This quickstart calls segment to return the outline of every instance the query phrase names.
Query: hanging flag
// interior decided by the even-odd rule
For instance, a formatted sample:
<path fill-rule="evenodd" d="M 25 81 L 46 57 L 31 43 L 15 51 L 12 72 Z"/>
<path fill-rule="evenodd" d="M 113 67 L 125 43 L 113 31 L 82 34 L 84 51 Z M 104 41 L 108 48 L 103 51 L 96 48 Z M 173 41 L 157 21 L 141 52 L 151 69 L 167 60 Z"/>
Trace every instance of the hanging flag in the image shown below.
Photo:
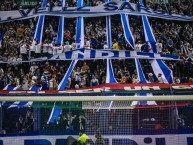
<path fill-rule="evenodd" d="M 154 101 L 132 101 L 131 107 L 132 106 L 138 106 L 136 105 L 141 106 L 139 105 L 143 106 L 145 106 L 152 105 L 150 106 L 156 105 L 158 104 Z M 140 94 L 137 93 L 133 96 L 153 96 L 153 94 L 151 93 L 138 93 Z"/>
<path fill-rule="evenodd" d="M 135 47 L 135 41 L 132 33 L 130 28 L 128 16 L 125 14 L 121 14 L 121 18 L 122 26 L 124 31 L 124 35 L 127 42 L 134 50 Z M 147 81 L 141 67 L 139 60 L 136 58 L 135 59 L 135 63 L 138 76 L 140 82 L 144 84 L 145 83 L 147 83 Z M 128 0 L 121 0 L 126 2 Z"/>
<path fill-rule="evenodd" d="M 135 62 L 138 76 L 139 80 L 142 84 L 146 84 L 147 82 L 146 78 L 145 77 L 140 64 L 139 59 L 136 59 L 135 57 Z"/>
<path fill-rule="evenodd" d="M 34 40 L 38 41 L 38 42 L 42 43 L 43 28 L 44 26 L 45 15 L 40 15 L 38 21 L 36 28 L 35 35 L 34 36 Z M 44 8 L 46 7 L 47 0 L 43 0 L 41 7 Z"/>
<path fill-rule="evenodd" d="M 62 110 L 59 104 L 60 103 L 57 103 L 55 102 L 53 107 L 49 118 L 47 122 L 47 124 L 52 123 L 54 123 L 56 121 L 57 122 L 58 121 L 58 117 L 62 112 Z"/>
<path fill-rule="evenodd" d="M 10 90 L 8 91 L 17 90 L 20 86 L 21 85 L 17 86 L 12 86 L 8 85 L 2 90 Z"/>
<path fill-rule="evenodd" d="M 77 47 L 75 48 L 82 48 L 84 45 L 84 18 L 80 16 L 77 18 L 76 31 L 76 41 Z M 78 61 L 79 60 L 73 60 L 70 65 L 68 69 L 61 82 L 59 83 L 58 90 L 64 90 L 66 87 L 66 85 L 71 74 L 75 66 Z M 83 7 L 83 0 L 78 0 L 77 5 L 79 8 L 82 7 Z"/>
<path fill-rule="evenodd" d="M 154 73 L 158 78 L 158 74 L 160 74 L 161 73 L 164 79 L 164 82 L 167 83 L 173 83 L 173 73 L 171 69 L 161 60 L 157 59 L 158 60 L 150 60 L 150 63 L 154 72 Z M 142 16 L 143 25 L 145 37 L 146 42 L 149 42 L 151 45 L 152 49 L 154 53 L 157 53 L 156 42 L 156 40 L 152 31 L 152 29 L 149 23 L 147 16 Z"/>
<path fill-rule="evenodd" d="M 62 47 L 63 43 L 64 29 L 64 17 L 62 16 L 60 16 L 59 21 L 58 32 L 56 42 L 57 45 L 61 45 Z M 65 7 L 65 4 L 66 0 L 62 0 L 62 7 Z"/>
<path fill-rule="evenodd" d="M 117 83 L 117 81 L 114 76 L 113 68 L 111 59 L 107 59 L 107 66 L 106 79 L 106 83 Z M 106 16 L 106 29 L 107 33 L 106 31 L 107 37 L 107 42 L 108 48 L 109 50 L 112 46 L 112 34 L 111 29 L 112 31 L 111 26 L 111 16 Z M 106 0 L 106 2 L 108 2 L 111 0 Z"/>

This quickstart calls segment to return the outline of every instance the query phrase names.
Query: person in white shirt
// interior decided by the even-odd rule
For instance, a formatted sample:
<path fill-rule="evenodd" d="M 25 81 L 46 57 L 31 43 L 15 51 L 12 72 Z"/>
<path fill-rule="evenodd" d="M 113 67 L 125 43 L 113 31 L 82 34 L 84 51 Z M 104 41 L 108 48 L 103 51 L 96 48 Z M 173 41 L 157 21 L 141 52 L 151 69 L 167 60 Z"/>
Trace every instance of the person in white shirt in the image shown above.
<path fill-rule="evenodd" d="M 67 41 L 66 42 L 64 46 L 64 51 L 68 51 L 72 50 L 72 46 L 68 44 L 70 43 Z"/>
<path fill-rule="evenodd" d="M 105 40 L 103 47 L 103 49 L 108 49 L 108 46 L 106 41 Z"/>
<path fill-rule="evenodd" d="M 34 61 L 33 64 L 30 68 L 30 70 L 33 74 L 35 71 L 38 67 Z"/>
<path fill-rule="evenodd" d="M 35 53 L 37 42 L 34 40 L 30 46 L 30 57 L 34 57 L 35 55 Z"/>
<path fill-rule="evenodd" d="M 51 43 L 49 44 L 48 45 L 48 55 L 53 55 L 53 44 Z"/>
<path fill-rule="evenodd" d="M 164 83 L 164 79 L 161 73 L 159 73 L 158 76 L 158 81 L 156 82 L 161 83 L 163 84 Z"/>
<path fill-rule="evenodd" d="M 162 47 L 163 47 L 160 39 L 156 44 L 156 48 L 158 53 L 162 53 Z"/>
<path fill-rule="evenodd" d="M 20 54 L 22 55 L 23 60 L 26 60 L 27 58 L 27 48 L 25 42 L 22 46 L 21 44 L 20 50 Z"/>
<path fill-rule="evenodd" d="M 88 37 L 85 42 L 85 46 L 84 47 L 88 49 L 90 49 L 90 39 Z"/>
<path fill-rule="evenodd" d="M 41 49 L 42 45 L 39 43 L 38 42 L 35 48 L 35 57 L 37 58 L 41 57 Z"/>
<path fill-rule="evenodd" d="M 60 54 L 63 53 L 64 49 L 64 46 L 58 46 L 56 50 L 56 54 Z"/>
<path fill-rule="evenodd" d="M 47 56 L 48 54 L 48 48 L 49 46 L 47 42 L 44 42 L 43 47 L 43 56 Z"/>
<path fill-rule="evenodd" d="M 141 47 L 142 45 L 140 41 L 138 41 L 138 42 L 135 46 L 134 50 L 138 52 L 141 52 Z"/>

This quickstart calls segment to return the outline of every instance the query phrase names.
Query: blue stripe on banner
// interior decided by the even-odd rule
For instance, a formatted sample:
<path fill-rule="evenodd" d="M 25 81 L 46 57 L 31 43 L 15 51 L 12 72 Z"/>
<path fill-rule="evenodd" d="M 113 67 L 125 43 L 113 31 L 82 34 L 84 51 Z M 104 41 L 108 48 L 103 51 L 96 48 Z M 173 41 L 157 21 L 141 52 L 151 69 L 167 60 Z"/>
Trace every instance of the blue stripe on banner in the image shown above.
<path fill-rule="evenodd" d="M 107 68 L 108 70 L 107 71 L 108 75 L 107 73 L 107 78 L 108 82 L 106 80 L 106 83 L 113 83 L 117 83 L 117 81 L 114 76 L 113 68 L 112 67 L 112 63 L 110 59 L 107 59 L 107 63 L 108 63 Z"/>
<path fill-rule="evenodd" d="M 172 72 L 166 65 L 162 60 L 156 60 L 161 69 L 164 74 L 165 78 L 167 79 L 168 83 L 173 83 Z"/>
<path fill-rule="evenodd" d="M 62 110 L 59 106 L 59 104 L 55 102 L 53 107 L 52 110 L 52 111 L 48 120 L 47 124 L 52 123 L 54 123 L 55 118 L 57 122 L 58 120 L 58 116 L 61 114 Z"/>
<path fill-rule="evenodd" d="M 30 90 L 35 91 L 41 90 L 40 89 L 40 87 L 34 86 L 33 85 L 30 89 Z"/>
<path fill-rule="evenodd" d="M 154 55 L 154 53 L 142 52 L 137 52 L 137 55 L 141 56 L 139 55 L 144 56 L 149 56 L 149 58 L 155 58 Z"/>
<path fill-rule="evenodd" d="M 156 42 L 156 41 L 153 33 L 151 27 L 147 18 L 147 16 L 142 16 L 142 19 L 145 33 L 146 41 L 149 41 L 153 49 L 153 52 L 156 53 L 157 53 L 156 44 L 155 46 Z"/>
<path fill-rule="evenodd" d="M 142 70 L 139 60 L 135 58 L 135 62 L 136 66 L 139 79 L 142 84 L 146 84 L 147 82 L 147 81 Z"/>
<path fill-rule="evenodd" d="M 78 0 L 77 5 L 77 7 L 83 7 L 83 0 Z"/>
<path fill-rule="evenodd" d="M 143 0 L 140 0 L 140 8 L 143 4 Z"/>
<path fill-rule="evenodd" d="M 43 28 L 45 16 L 40 16 L 38 21 L 35 34 L 34 39 L 40 42 L 41 42 L 41 38 L 42 40 L 41 36 L 42 38 Z"/>
<path fill-rule="evenodd" d="M 80 19 L 84 19 L 82 17 L 78 17 L 77 20 L 77 24 L 76 29 L 77 27 L 76 34 L 76 43 L 78 44 L 77 48 L 78 48 L 82 47 L 80 46 L 81 38 L 81 30 L 82 20 Z"/>
<path fill-rule="evenodd" d="M 178 56 L 169 55 L 165 54 L 160 54 L 161 57 L 163 57 L 171 59 L 176 59 L 176 60 L 181 58 Z"/>
<path fill-rule="evenodd" d="M 69 78 L 77 62 L 77 60 L 73 60 L 71 63 L 69 68 L 68 69 L 68 70 L 63 78 L 63 79 L 60 83 L 58 87 L 58 90 L 64 90 L 66 87 L 67 81 L 68 83 L 68 78 Z"/>
<path fill-rule="evenodd" d="M 17 87 L 8 85 L 3 89 L 6 90 L 10 90 L 8 91 L 16 90 Z"/>
<path fill-rule="evenodd" d="M 63 35 L 64 29 L 63 31 L 64 27 L 64 17 L 60 16 L 59 22 L 58 31 L 56 43 L 58 45 L 62 45 L 63 43 Z"/>
<path fill-rule="evenodd" d="M 127 41 L 130 45 L 133 49 L 135 44 L 133 36 L 130 29 L 129 24 L 128 16 L 125 14 L 121 14 L 121 20 L 124 32 L 125 36 L 125 37 Z"/>
<path fill-rule="evenodd" d="M 111 59 L 107 59 L 107 70 L 106 74 L 107 72 L 106 83 L 117 83 L 116 78 L 115 80 L 112 64 Z M 111 18 L 112 17 L 108 16 L 106 18 L 106 25 L 107 29 L 106 27 L 107 33 L 107 41 L 108 49 L 110 49 L 112 44 L 112 40 L 111 27 Z"/>
<path fill-rule="evenodd" d="M 46 7 L 47 1 L 48 0 L 43 0 L 41 7 Z"/>
<path fill-rule="evenodd" d="M 67 0 L 62 0 L 62 7 L 65 7 L 66 1 Z"/>
<path fill-rule="evenodd" d="M 143 25 L 144 29 L 145 37 L 146 41 L 149 41 L 151 43 L 153 50 L 154 53 L 157 53 L 156 45 L 156 41 L 153 33 L 148 20 L 147 17 L 148 16 L 142 16 Z M 158 73 L 162 73 L 167 80 L 168 83 L 172 83 L 173 81 L 172 71 L 170 70 L 162 60 L 156 60 L 158 65 L 157 67 L 160 68 L 161 72 Z M 153 68 L 155 75 L 157 72 L 155 74 L 155 70 Z"/>

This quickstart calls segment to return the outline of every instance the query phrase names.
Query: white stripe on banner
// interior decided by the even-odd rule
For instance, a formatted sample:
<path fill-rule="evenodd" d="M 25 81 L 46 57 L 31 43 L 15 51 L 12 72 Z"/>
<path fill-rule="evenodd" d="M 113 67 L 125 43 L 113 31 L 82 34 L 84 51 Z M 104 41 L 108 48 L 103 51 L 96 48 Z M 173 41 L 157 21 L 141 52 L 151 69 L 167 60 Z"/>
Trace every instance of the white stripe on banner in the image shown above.
<path fill-rule="evenodd" d="M 173 75 L 169 68 L 164 64 L 162 60 L 151 60 L 150 63 L 154 72 L 154 73 L 156 76 L 157 78 L 158 76 L 158 74 L 161 73 L 163 78 L 164 78 L 164 83 L 171 83 L 173 79 Z M 161 66 L 163 67 L 160 67 Z"/>
<path fill-rule="evenodd" d="M 158 77 L 158 74 L 161 73 L 164 79 L 164 82 L 167 83 L 173 83 L 173 74 L 172 70 L 168 67 L 167 66 L 162 60 L 158 59 L 159 60 L 154 60 L 150 61 L 151 65 L 155 75 Z M 153 49 L 154 54 L 155 53 L 157 53 L 156 44 L 156 40 L 152 31 L 152 29 L 147 18 L 147 16 L 142 16 L 143 25 L 145 36 L 145 40 L 150 42 L 151 45 Z"/>
<path fill-rule="evenodd" d="M 121 19 L 122 25 L 124 32 L 125 38 L 127 42 L 127 44 L 128 42 L 133 49 L 134 49 L 135 45 L 135 43 L 134 38 L 130 29 L 128 16 L 125 14 L 121 14 Z"/>
<path fill-rule="evenodd" d="M 79 45 L 75 48 L 80 48 L 84 46 L 84 21 L 83 17 L 79 16 L 77 19 L 76 32 L 76 44 L 77 44 Z M 75 66 L 78 61 L 79 60 L 73 60 L 70 65 L 66 73 L 63 78 L 58 87 L 58 90 L 64 90 L 66 87 L 66 85 L 71 74 Z M 77 5 L 78 3 L 78 7 L 83 7 L 83 0 L 78 0 Z"/>

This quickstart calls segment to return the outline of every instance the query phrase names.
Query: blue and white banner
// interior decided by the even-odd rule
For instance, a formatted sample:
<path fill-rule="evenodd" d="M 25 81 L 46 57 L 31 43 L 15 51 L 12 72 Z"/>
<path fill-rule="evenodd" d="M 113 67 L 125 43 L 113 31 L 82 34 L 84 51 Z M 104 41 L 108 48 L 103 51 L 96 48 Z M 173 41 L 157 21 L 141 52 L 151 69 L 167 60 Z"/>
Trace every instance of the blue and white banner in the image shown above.
<path fill-rule="evenodd" d="M 34 40 L 39 42 L 42 43 L 42 39 L 44 24 L 45 16 L 44 15 L 40 15 L 39 20 L 38 18 L 38 23 L 37 24 L 35 33 L 34 38 Z M 41 7 L 44 8 L 46 7 L 47 0 L 43 0 L 42 5 Z"/>
<path fill-rule="evenodd" d="M 135 47 L 135 43 L 133 35 L 130 28 L 128 16 L 125 14 L 121 14 L 121 20 L 124 32 L 125 40 L 126 38 L 127 44 L 128 42 L 130 46 L 134 49 Z M 145 83 L 147 83 L 146 79 L 144 75 L 140 64 L 139 59 L 135 58 L 136 69 L 137 71 L 138 77 L 140 82 L 144 84 Z M 125 1 L 127 0 L 122 0 Z"/>
<path fill-rule="evenodd" d="M 21 102 L 15 101 L 15 102 L 11 104 L 8 108 L 8 109 L 11 108 L 15 107 L 19 108 L 24 107 L 31 107 L 33 103 L 34 102 Z M 42 88 L 37 86 L 33 86 L 29 88 L 29 90 L 34 91 L 40 91 L 41 89 Z"/>
<path fill-rule="evenodd" d="M 84 18 L 81 16 L 80 15 L 77 19 L 76 32 L 76 44 L 79 44 L 75 47 L 78 49 L 78 48 L 82 48 L 84 45 Z M 75 66 L 78 61 L 77 59 L 74 59 L 71 63 L 68 69 L 61 82 L 59 83 L 58 90 L 64 90 L 66 87 L 66 85 L 71 74 Z M 77 4 L 79 8 L 83 7 L 83 0 L 78 0 Z M 63 3 L 64 5 L 64 0 Z M 59 56 L 58 57 L 60 60 Z"/>
<path fill-rule="evenodd" d="M 179 56 L 175 56 L 163 54 L 151 53 L 140 52 L 123 50 L 117 50 L 103 49 L 99 50 L 80 48 L 82 49 L 71 50 L 73 51 L 67 51 L 63 53 L 46 58 L 48 57 L 33 59 L 30 61 L 41 60 L 84 60 L 101 59 L 105 59 L 109 58 L 114 59 L 126 59 L 131 58 L 148 59 L 152 60 L 155 59 L 172 60 L 180 60 L 180 58 Z"/>
<path fill-rule="evenodd" d="M 187 21 L 193 21 L 193 16 L 179 15 L 174 14 L 170 15 L 167 13 L 163 13 L 162 11 L 156 10 L 142 6 L 138 6 L 140 5 L 128 2 L 112 2 L 112 1 L 93 7 L 87 7 L 81 6 L 83 7 L 51 7 L 47 7 L 21 10 L 7 11 L 0 11 L 0 22 L 4 22 L 8 21 L 15 20 L 25 19 L 42 15 L 57 16 L 69 17 L 68 18 L 83 16 L 81 17 L 97 17 L 114 15 L 119 14 L 124 14 L 140 16 L 145 15 L 151 17 L 161 18 L 166 19 L 174 20 Z"/>
<path fill-rule="evenodd" d="M 129 132 L 125 132 L 125 131 L 121 134 L 117 131 L 108 131 L 103 134 L 103 138 L 105 139 L 105 145 L 192 145 L 193 139 L 192 129 L 191 128 L 185 131 L 164 129 L 159 131 L 140 129 L 144 131 L 135 130 L 131 130 L 136 134 L 132 135 L 130 130 Z M 26 135 L 8 136 L 2 135 L 4 136 L 0 137 L 0 141 L 1 145 L 12 145 L 13 143 L 17 145 L 64 145 L 68 144 L 68 140 L 69 136 L 71 136 L 76 139 L 78 139 L 79 135 L 72 135 L 71 131 L 70 133 L 65 135 L 63 134 L 61 135 L 59 131 L 55 131 L 55 132 L 50 133 L 50 135 L 45 135 L 37 134 L 32 136 L 32 134 L 30 137 L 29 133 Z M 96 140 L 94 135 L 89 135 L 91 144 L 94 144 L 95 140 Z"/>
<path fill-rule="evenodd" d="M 64 29 L 64 17 L 60 16 L 59 21 L 58 32 L 56 41 L 56 45 L 62 45 L 63 43 L 63 37 L 64 33 L 63 35 Z"/>
<path fill-rule="evenodd" d="M 130 28 L 129 23 L 128 15 L 124 14 L 121 14 L 121 20 L 124 32 L 125 38 L 127 42 L 127 44 L 128 42 L 130 46 L 134 49 L 135 45 L 134 37 L 133 36 Z"/>
<path fill-rule="evenodd" d="M 154 73 L 158 78 L 158 74 L 161 73 L 164 80 L 164 83 L 173 83 L 173 76 L 172 72 L 168 66 L 161 60 L 151 60 L 150 63 L 154 72 Z"/>
<path fill-rule="evenodd" d="M 57 45 L 61 45 L 62 47 L 63 43 L 64 29 L 64 17 L 62 16 L 60 16 L 59 21 L 58 31 L 56 43 Z M 65 7 L 65 4 L 66 0 L 62 0 L 62 7 Z"/>
<path fill-rule="evenodd" d="M 47 124 L 52 123 L 54 123 L 56 120 L 56 124 L 58 120 L 58 116 L 62 113 L 62 111 L 61 107 L 58 107 L 56 102 L 55 102 L 53 107 L 49 118 L 47 122 Z"/>
<path fill-rule="evenodd" d="M 135 58 L 136 69 L 137 71 L 138 76 L 140 83 L 145 84 L 147 83 L 147 81 L 143 72 L 139 59 L 137 59 Z"/>
<path fill-rule="evenodd" d="M 161 73 L 164 79 L 164 83 L 173 83 L 173 75 L 172 71 L 163 61 L 158 58 L 155 60 L 151 60 L 150 62 L 155 75 L 158 77 L 158 73 L 159 74 Z M 148 20 L 147 16 L 142 16 L 143 27 L 144 29 L 145 39 L 147 43 L 148 41 L 151 45 L 152 49 L 154 53 L 157 53 L 156 44 L 156 40 L 151 27 Z"/>
<path fill-rule="evenodd" d="M 107 66 L 106 77 L 107 75 L 106 79 L 106 83 L 117 83 L 117 80 L 115 79 L 113 70 L 112 63 L 111 59 L 107 59 Z M 107 16 L 106 19 L 106 26 L 107 42 L 108 48 L 110 49 L 112 45 L 112 34 L 111 29 L 112 31 L 111 26 L 111 16 Z M 109 2 L 109 0 L 106 0 L 106 2 Z"/>
<path fill-rule="evenodd" d="M 8 85 L 2 90 L 10 90 L 8 91 L 16 90 L 21 87 L 19 86 L 14 86 Z"/>
<path fill-rule="evenodd" d="M 50 60 L 89 60 L 104 59 L 108 59 L 106 58 L 113 59 L 126 59 L 133 58 L 153 60 L 157 59 L 166 60 L 174 60 L 178 61 L 179 60 L 184 60 L 178 56 L 174 56 L 165 54 L 149 53 L 132 51 L 122 50 L 111 50 L 103 49 L 99 50 L 80 48 L 82 49 L 71 50 L 73 51 L 67 51 L 63 53 L 60 54 L 47 57 L 43 57 L 39 58 L 31 59 L 28 61 L 18 61 L 18 63 L 27 62 L 32 62 Z M 12 61 L 0 61 L 0 63 L 15 63 Z M 193 60 L 186 60 L 192 62 Z"/>
<path fill-rule="evenodd" d="M 131 106 L 151 106 L 156 105 L 158 104 L 154 101 L 132 101 Z M 148 96 L 153 96 L 153 94 L 151 93 L 138 93 L 140 94 L 136 93 L 135 96 L 145 96 L 143 97 Z"/>

